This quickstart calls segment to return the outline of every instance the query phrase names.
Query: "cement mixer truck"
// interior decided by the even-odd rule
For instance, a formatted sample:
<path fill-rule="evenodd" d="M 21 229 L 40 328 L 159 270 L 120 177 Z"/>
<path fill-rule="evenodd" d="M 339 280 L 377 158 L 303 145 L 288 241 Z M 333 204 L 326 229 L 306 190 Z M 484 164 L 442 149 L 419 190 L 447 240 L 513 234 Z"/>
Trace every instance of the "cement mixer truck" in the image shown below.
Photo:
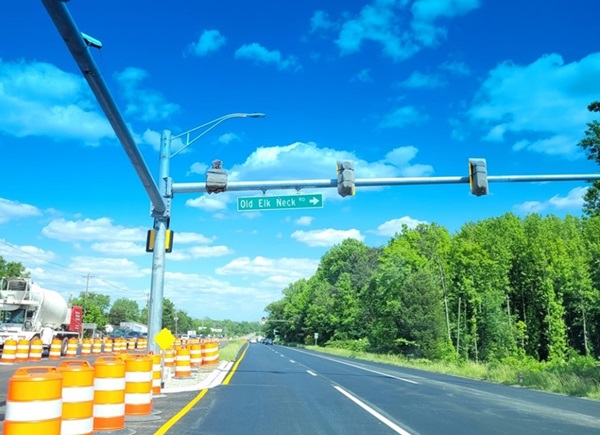
<path fill-rule="evenodd" d="M 80 338 L 83 331 L 83 314 L 82 307 L 69 307 L 63 296 L 56 292 L 41 287 L 28 278 L 20 278 L 10 277 L 0 279 L 0 347 L 3 347 L 5 341 L 10 338 L 17 340 L 24 338 L 30 340 L 37 336 L 42 340 L 44 349 L 48 349 L 54 338 L 59 338 L 62 342 L 61 350 L 63 355 L 66 353 L 68 338 Z"/>

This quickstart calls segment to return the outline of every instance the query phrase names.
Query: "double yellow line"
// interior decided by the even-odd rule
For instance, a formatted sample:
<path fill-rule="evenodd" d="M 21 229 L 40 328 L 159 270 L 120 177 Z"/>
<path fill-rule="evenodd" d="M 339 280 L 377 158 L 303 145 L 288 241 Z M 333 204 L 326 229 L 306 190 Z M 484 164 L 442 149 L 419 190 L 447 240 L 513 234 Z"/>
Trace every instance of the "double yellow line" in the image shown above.
<path fill-rule="evenodd" d="M 184 416 L 203 398 L 208 391 L 208 389 L 202 389 L 199 393 L 195 398 L 190 401 L 190 402 L 168 421 L 159 429 L 153 435 L 164 435 Z M 244 357 L 249 347 L 249 343 L 246 343 L 246 347 L 240 357 L 235 363 L 222 383 L 224 385 L 228 385 L 231 379 L 235 373 L 240 363 Z"/>

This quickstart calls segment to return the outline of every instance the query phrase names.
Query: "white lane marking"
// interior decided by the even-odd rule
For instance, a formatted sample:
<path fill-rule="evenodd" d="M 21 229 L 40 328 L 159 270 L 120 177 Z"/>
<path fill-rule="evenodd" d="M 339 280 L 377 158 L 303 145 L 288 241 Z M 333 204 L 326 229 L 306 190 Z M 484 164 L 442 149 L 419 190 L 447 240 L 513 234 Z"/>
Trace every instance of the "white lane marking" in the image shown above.
<path fill-rule="evenodd" d="M 399 434 L 404 435 L 412 435 L 400 427 L 387 418 L 352 395 L 350 393 L 339 387 L 334 385 L 333 387 L 345 396 L 362 408 L 372 415 L 380 421 L 389 427 L 394 431 Z"/>
<path fill-rule="evenodd" d="M 306 370 L 307 372 L 308 373 L 313 376 L 317 376 L 317 374 L 310 370 Z"/>
<path fill-rule="evenodd" d="M 318 355 L 313 355 L 315 356 L 335 362 L 353 367 L 359 369 L 373 373 L 389 377 L 405 382 L 413 384 L 419 384 L 419 382 L 411 380 L 375 370 L 362 367 L 358 365 L 327 357 Z"/>
<path fill-rule="evenodd" d="M 290 359 L 291 364 L 292 363 L 295 363 L 295 361 Z"/>

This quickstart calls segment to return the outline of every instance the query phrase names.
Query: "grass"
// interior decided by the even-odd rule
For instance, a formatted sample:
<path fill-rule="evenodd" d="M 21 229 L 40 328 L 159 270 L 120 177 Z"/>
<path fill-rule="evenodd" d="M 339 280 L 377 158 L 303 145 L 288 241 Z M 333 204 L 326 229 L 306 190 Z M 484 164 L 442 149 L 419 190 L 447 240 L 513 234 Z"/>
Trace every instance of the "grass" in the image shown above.
<path fill-rule="evenodd" d="M 385 354 L 378 354 L 327 347 L 304 346 L 308 349 L 335 355 L 423 370 L 510 385 L 523 387 L 567 395 L 600 400 L 600 364 L 591 358 L 577 357 L 566 363 L 554 364 L 539 362 L 531 360 L 519 360 L 515 359 L 504 362 L 484 363 L 478 363 L 471 361 L 456 362 L 438 361 L 433 361 L 421 359 L 410 359 L 401 355 Z"/>
<path fill-rule="evenodd" d="M 219 349 L 219 356 L 220 360 L 228 361 L 233 363 L 237 358 L 239 354 L 241 349 L 245 345 L 246 341 L 242 339 L 230 341 L 223 347 Z"/>

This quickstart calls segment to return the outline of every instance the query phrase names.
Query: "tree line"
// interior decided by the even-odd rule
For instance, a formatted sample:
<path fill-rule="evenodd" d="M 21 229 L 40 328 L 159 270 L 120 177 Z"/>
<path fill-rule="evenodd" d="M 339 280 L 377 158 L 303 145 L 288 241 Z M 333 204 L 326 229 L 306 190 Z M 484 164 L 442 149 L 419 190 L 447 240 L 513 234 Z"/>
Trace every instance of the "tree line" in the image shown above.
<path fill-rule="evenodd" d="M 313 343 L 315 333 L 319 333 L 319 341 L 379 352 L 400 353 L 434 359 L 454 358 L 490 361 L 526 356 L 545 361 L 563 361 L 572 352 L 596 357 L 600 356 L 600 216 L 586 219 L 570 216 L 563 218 L 531 214 L 523 219 L 509 213 L 502 216 L 464 225 L 455 235 L 437 224 L 422 224 L 413 229 L 406 227 L 383 247 L 375 248 L 353 239 L 348 239 L 330 249 L 322 258 L 314 276 L 290 284 L 283 292 L 283 298 L 266 307 L 270 321 L 266 325 L 268 332 L 290 342 Z"/>

